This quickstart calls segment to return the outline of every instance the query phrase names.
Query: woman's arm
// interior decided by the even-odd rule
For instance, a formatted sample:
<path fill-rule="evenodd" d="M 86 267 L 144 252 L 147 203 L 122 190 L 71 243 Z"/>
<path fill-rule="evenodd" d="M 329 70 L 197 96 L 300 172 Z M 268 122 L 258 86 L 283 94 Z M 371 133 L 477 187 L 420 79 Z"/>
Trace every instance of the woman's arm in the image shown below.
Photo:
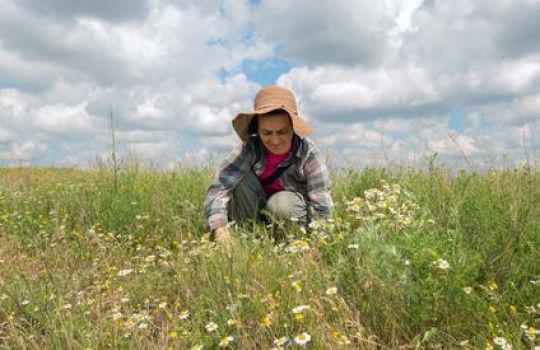
<path fill-rule="evenodd" d="M 329 174 L 324 160 L 316 147 L 312 143 L 313 149 L 308 155 L 308 157 L 303 167 L 307 182 L 307 198 L 309 203 L 314 210 L 312 220 L 330 219 L 333 206 L 330 190 L 331 184 Z"/>
<path fill-rule="evenodd" d="M 226 226 L 228 222 L 227 204 L 229 202 L 232 190 L 245 173 L 250 170 L 250 158 L 252 155 L 246 143 L 241 143 L 236 147 L 222 163 L 215 175 L 212 183 L 208 190 L 204 206 L 210 229 L 213 231 L 218 228 Z"/>

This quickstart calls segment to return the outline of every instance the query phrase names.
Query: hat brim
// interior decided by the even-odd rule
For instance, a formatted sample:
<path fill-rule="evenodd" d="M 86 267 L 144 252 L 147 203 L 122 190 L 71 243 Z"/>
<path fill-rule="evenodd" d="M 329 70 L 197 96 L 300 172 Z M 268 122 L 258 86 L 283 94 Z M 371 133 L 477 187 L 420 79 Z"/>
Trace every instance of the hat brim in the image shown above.
<path fill-rule="evenodd" d="M 233 127 L 238 136 L 244 141 L 249 140 L 250 134 L 249 127 L 254 117 L 278 110 L 283 110 L 290 116 L 292 123 L 294 133 L 301 138 L 304 138 L 313 132 L 313 128 L 306 123 L 300 116 L 285 107 L 277 107 L 273 106 L 271 107 L 261 108 L 252 112 L 243 112 L 238 114 L 232 121 Z"/>

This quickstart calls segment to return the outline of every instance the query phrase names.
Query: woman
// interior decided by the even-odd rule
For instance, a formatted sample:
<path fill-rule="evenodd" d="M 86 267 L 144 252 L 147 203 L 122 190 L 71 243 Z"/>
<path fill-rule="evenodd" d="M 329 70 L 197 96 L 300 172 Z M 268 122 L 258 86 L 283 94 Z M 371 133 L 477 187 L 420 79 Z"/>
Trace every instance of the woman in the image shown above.
<path fill-rule="evenodd" d="M 262 221 L 266 217 L 261 213 L 262 209 L 275 219 L 288 220 L 297 220 L 304 223 L 329 218 L 332 210 L 332 200 L 330 194 L 330 182 L 327 169 L 321 156 L 313 142 L 306 137 L 314 130 L 298 115 L 296 99 L 291 91 L 282 87 L 270 86 L 259 91 L 255 98 L 254 111 L 237 114 L 232 123 L 235 130 L 242 142 L 223 163 L 208 191 L 205 203 L 205 209 L 210 228 L 218 241 L 227 241 L 229 237 L 227 223 L 231 220 L 242 222 L 249 220 Z"/>

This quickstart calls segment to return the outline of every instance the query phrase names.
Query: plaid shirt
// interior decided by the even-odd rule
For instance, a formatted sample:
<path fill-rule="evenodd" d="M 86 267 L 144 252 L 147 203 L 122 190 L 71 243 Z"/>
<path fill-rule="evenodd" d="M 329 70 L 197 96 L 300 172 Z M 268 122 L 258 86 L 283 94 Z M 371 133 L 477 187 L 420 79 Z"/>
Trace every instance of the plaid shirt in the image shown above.
<path fill-rule="evenodd" d="M 330 181 L 327 168 L 315 144 L 307 138 L 300 139 L 295 135 L 296 148 L 293 142 L 293 153 L 277 167 L 281 167 L 291 164 L 278 180 L 285 191 L 300 192 L 308 202 L 309 212 L 312 220 L 329 219 L 333 205 L 330 193 Z M 236 147 L 224 161 L 215 176 L 212 184 L 208 190 L 204 206 L 211 230 L 224 226 L 228 223 L 227 205 L 231 197 L 232 190 L 245 174 L 252 170 L 258 176 L 264 171 L 266 156 L 262 146 L 255 136 L 250 141 L 241 143 Z"/>

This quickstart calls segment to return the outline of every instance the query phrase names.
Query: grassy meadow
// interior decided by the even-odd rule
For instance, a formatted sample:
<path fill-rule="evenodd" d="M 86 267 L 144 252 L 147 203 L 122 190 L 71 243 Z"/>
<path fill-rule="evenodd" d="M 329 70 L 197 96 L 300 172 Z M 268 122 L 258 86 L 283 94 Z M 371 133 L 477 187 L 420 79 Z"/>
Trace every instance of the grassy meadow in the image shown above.
<path fill-rule="evenodd" d="M 209 237 L 202 205 L 212 174 L 209 169 L 162 172 L 131 169 L 120 172 L 117 181 L 106 171 L 27 168 L 0 170 L 0 349 L 300 349 L 538 349 L 540 345 L 540 171 L 524 167 L 512 170 L 450 175 L 448 169 L 405 170 L 391 174 L 377 169 L 335 171 L 333 175 L 334 221 L 303 228 L 297 224 L 277 230 L 286 236 L 274 241 L 274 227 L 231 227 L 234 238 L 229 246 L 217 245 Z"/>

